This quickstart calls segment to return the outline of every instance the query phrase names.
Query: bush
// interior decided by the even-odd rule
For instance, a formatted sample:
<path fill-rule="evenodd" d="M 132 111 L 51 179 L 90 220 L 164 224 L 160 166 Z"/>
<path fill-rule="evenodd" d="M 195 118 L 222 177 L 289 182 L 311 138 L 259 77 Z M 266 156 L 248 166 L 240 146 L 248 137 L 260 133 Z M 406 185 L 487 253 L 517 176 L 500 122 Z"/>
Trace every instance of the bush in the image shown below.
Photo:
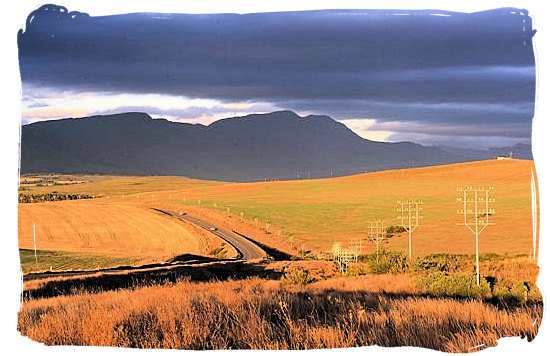
<path fill-rule="evenodd" d="M 55 192 L 50 193 L 42 194 L 19 194 L 19 203 L 32 203 L 50 201 L 74 200 L 83 199 L 94 199 L 95 197 L 94 195 L 84 194 L 78 194 L 74 193 L 70 194 L 66 194 Z"/>
<path fill-rule="evenodd" d="M 417 272 L 422 272 L 426 271 L 435 272 L 457 272 L 467 270 L 468 268 L 465 264 L 465 260 L 464 256 L 460 256 L 447 254 L 433 254 L 417 260 L 414 265 L 414 270 Z"/>
<path fill-rule="evenodd" d="M 517 282 L 512 285 L 512 286 L 510 290 L 511 295 L 518 299 L 523 301 L 527 301 L 527 297 L 528 289 L 525 283 L 523 282 Z"/>
<path fill-rule="evenodd" d="M 314 278 L 309 275 L 308 272 L 300 269 L 297 269 L 291 272 L 287 272 L 281 277 L 281 281 L 285 284 L 298 285 L 304 285 L 310 283 L 314 281 Z"/>
<path fill-rule="evenodd" d="M 494 253 L 485 253 L 479 255 L 480 262 L 485 261 L 491 261 L 502 260 L 507 258 L 507 255 L 501 255 Z"/>
<path fill-rule="evenodd" d="M 346 275 L 350 276 L 354 276 L 370 274 L 373 273 L 371 269 L 371 266 L 367 263 L 363 263 L 360 262 L 356 263 L 351 263 L 348 265 L 348 269 L 346 273 Z"/>
<path fill-rule="evenodd" d="M 386 229 L 386 238 L 390 238 L 397 234 L 399 234 L 407 231 L 406 230 L 404 227 L 400 226 L 388 226 Z"/>
<path fill-rule="evenodd" d="M 215 248 L 210 251 L 210 255 L 212 255 L 216 257 L 216 258 L 223 259 L 227 257 L 227 252 L 225 249 L 225 243 L 222 243 L 220 247 Z"/>
<path fill-rule="evenodd" d="M 491 290 L 489 285 L 485 279 L 481 278 L 479 287 L 477 284 L 475 275 L 463 273 L 459 274 L 449 274 L 441 272 L 437 272 L 417 279 L 415 283 L 417 287 L 426 292 L 435 296 L 463 297 L 478 298 L 491 296 Z"/>
<path fill-rule="evenodd" d="M 401 252 L 397 252 L 388 250 L 381 249 L 378 253 L 374 252 L 365 256 L 361 259 L 368 264 L 370 273 L 377 274 L 393 274 L 404 273 L 408 271 L 409 267 L 409 263 L 406 255 Z"/>
<path fill-rule="evenodd" d="M 527 282 L 520 281 L 504 280 L 500 280 L 495 283 L 493 290 L 493 295 L 498 298 L 509 303 L 518 303 L 536 299 L 536 291 L 532 288 L 531 288 Z"/>

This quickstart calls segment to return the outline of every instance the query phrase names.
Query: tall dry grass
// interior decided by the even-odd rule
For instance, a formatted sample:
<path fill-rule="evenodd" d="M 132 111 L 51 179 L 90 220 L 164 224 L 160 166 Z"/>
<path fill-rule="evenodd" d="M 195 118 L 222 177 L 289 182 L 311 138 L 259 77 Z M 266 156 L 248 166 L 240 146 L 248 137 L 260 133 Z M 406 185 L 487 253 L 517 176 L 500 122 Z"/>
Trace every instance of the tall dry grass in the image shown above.
<path fill-rule="evenodd" d="M 523 335 L 530 340 L 534 338 L 540 325 L 543 310 L 540 304 L 504 309 L 473 300 L 438 299 L 411 295 L 397 295 L 307 287 L 286 287 L 275 281 L 268 282 L 255 278 L 250 280 L 201 283 L 182 281 L 169 285 L 105 292 L 93 295 L 81 294 L 23 302 L 19 316 L 18 331 L 32 339 L 50 345 L 95 345 L 149 348 L 206 349 L 302 349 L 348 347 L 368 345 L 395 346 L 416 346 L 451 352 L 466 352 L 481 344 L 493 345 L 499 337 Z"/>

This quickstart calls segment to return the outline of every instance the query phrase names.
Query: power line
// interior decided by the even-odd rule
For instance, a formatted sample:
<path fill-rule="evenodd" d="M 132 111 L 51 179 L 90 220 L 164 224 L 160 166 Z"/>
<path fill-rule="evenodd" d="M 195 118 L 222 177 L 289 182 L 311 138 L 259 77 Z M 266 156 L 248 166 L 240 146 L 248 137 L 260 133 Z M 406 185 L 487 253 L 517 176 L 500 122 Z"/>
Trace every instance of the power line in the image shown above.
<path fill-rule="evenodd" d="M 376 247 L 376 251 L 377 261 L 378 261 L 379 250 L 379 246 L 384 240 L 386 236 L 386 232 L 385 230 L 383 221 L 379 220 L 377 221 L 369 221 L 368 239 L 373 243 L 374 243 Z"/>
<path fill-rule="evenodd" d="M 401 225 L 408 233 L 408 244 L 409 260 L 412 261 L 412 233 L 416 230 L 420 223 L 420 219 L 422 219 L 421 211 L 423 202 L 418 199 L 405 199 L 397 201 L 397 218 Z"/>
<path fill-rule="evenodd" d="M 475 236 L 476 252 L 476 281 L 478 286 L 480 283 L 479 258 L 479 235 L 488 225 L 495 225 L 488 220 L 495 212 L 495 210 L 490 208 L 490 204 L 496 201 L 490 195 L 495 188 L 491 187 L 486 188 L 482 187 L 476 188 L 468 187 L 464 188 L 458 187 L 457 191 L 459 194 L 456 201 L 462 205 L 462 209 L 457 210 L 457 214 L 463 215 L 464 221 L 458 224 L 466 226 Z"/>

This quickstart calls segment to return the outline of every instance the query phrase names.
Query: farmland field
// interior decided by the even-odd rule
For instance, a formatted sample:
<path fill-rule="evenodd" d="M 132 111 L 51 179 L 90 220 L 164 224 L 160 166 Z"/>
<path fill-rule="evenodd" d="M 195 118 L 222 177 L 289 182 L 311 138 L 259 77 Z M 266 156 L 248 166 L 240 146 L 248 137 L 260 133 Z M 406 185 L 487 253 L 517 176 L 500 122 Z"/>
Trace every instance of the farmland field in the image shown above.
<path fill-rule="evenodd" d="M 284 237 L 293 237 L 295 241 L 302 241 L 309 247 L 317 250 L 329 248 L 335 241 L 345 244 L 354 238 L 365 237 L 368 220 L 384 220 L 386 226 L 397 225 L 396 201 L 401 198 L 416 197 L 423 200 L 423 220 L 414 235 L 413 253 L 420 256 L 434 252 L 457 253 L 473 253 L 473 237 L 464 227 L 456 225 L 462 218 L 455 212 L 461 207 L 456 201 L 456 188 L 462 186 L 494 186 L 496 214 L 493 219 L 497 226 L 491 226 L 483 233 L 480 245 L 481 252 L 510 253 L 528 253 L 532 246 L 531 189 L 530 183 L 533 161 L 490 161 L 381 172 L 331 179 L 225 185 L 186 192 L 182 192 L 191 203 L 202 199 L 202 205 L 212 209 L 214 203 L 221 212 L 228 206 L 234 212 L 244 212 L 244 216 L 266 222 L 281 230 Z M 389 248 L 406 250 L 406 238 L 395 238 L 390 241 Z"/>
<path fill-rule="evenodd" d="M 466 352 L 493 345 L 502 336 L 536 336 L 542 317 L 542 296 L 537 287 L 538 266 L 529 254 L 532 250 L 531 176 L 534 162 L 519 160 L 497 160 L 371 173 L 328 179 L 245 183 L 213 182 L 176 177 L 26 176 L 21 194 L 87 194 L 95 198 L 19 204 L 19 245 L 23 272 L 92 270 L 84 274 L 52 274 L 24 280 L 22 305 L 17 330 L 32 339 L 47 344 L 67 344 L 196 349 L 235 348 L 289 349 L 356 346 L 377 344 L 387 346 L 413 345 L 451 352 Z M 386 226 L 397 225 L 396 200 L 413 196 L 423 200 L 424 217 L 413 237 L 413 261 L 399 265 L 408 241 L 404 233 L 390 238 L 379 258 L 397 257 L 386 271 L 366 239 L 362 242 L 364 255 L 341 276 L 334 261 L 318 259 L 335 241 L 345 245 L 353 238 L 365 238 L 368 220 L 384 219 Z M 494 186 L 495 224 L 481 234 L 481 286 L 475 285 L 473 262 L 474 244 L 472 234 L 458 224 L 456 190 L 457 186 Z M 249 237 L 268 250 L 276 260 L 220 261 L 211 258 L 235 256 L 220 253 L 223 241 L 202 228 L 154 209 L 188 214 Z M 141 264 L 169 261 L 180 255 L 211 257 L 196 264 Z M 112 270 L 104 268 L 124 265 L 137 267 Z"/>
<path fill-rule="evenodd" d="M 36 248 L 39 252 L 38 263 L 32 259 L 24 259 L 23 270 L 48 270 L 51 266 L 54 270 L 81 269 L 92 267 L 107 267 L 140 262 L 164 261 L 169 258 L 184 254 L 204 256 L 211 250 L 219 246 L 220 242 L 205 234 L 195 226 L 171 219 L 160 213 L 147 208 L 125 204 L 117 204 L 105 199 L 19 204 L 19 246 L 22 251 L 34 249 L 34 238 L 36 238 Z M 72 263 L 66 264 L 67 256 L 71 256 Z M 54 250 L 60 254 L 52 256 Z M 35 266 L 39 263 L 41 267 Z"/>
<path fill-rule="evenodd" d="M 94 209 L 113 210 L 141 211 L 150 207 L 162 207 L 206 213 L 223 220 L 232 217 L 234 221 L 239 218 L 253 227 L 262 227 L 270 232 L 270 239 L 319 252 L 328 249 L 336 242 L 345 245 L 355 238 L 365 238 L 368 220 L 383 220 L 386 226 L 397 225 L 396 201 L 401 198 L 416 197 L 423 200 L 423 217 L 421 225 L 413 235 L 413 256 L 421 256 L 433 253 L 474 253 L 473 237 L 466 228 L 457 224 L 462 219 L 457 213 L 456 188 L 468 186 L 493 186 L 496 212 L 493 218 L 494 226 L 490 226 L 481 234 L 480 253 L 528 254 L 532 248 L 531 176 L 534 166 L 532 161 L 524 160 L 490 161 L 477 162 L 369 173 L 329 179 L 243 183 L 227 183 L 191 180 L 177 177 L 103 177 L 95 181 L 65 186 L 33 187 L 23 193 L 65 192 L 101 195 L 106 197 L 93 200 Z M 28 249 L 31 210 L 35 204 L 20 205 L 20 225 L 23 246 Z M 77 221 L 91 203 L 87 201 L 59 202 L 60 215 L 64 205 L 69 203 Z M 390 238 L 387 248 L 404 251 L 408 248 L 405 235 Z M 37 216 L 49 214 L 47 220 L 56 219 L 57 214 L 44 209 Z M 365 245 L 366 252 L 373 247 Z"/>

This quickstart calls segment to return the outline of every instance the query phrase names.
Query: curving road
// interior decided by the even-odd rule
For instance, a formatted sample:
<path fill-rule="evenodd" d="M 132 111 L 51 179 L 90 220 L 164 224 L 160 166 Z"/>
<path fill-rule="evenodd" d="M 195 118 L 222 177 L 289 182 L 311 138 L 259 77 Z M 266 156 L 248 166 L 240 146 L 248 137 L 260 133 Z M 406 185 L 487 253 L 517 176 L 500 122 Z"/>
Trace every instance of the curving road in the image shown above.
<path fill-rule="evenodd" d="M 185 213 L 181 214 L 161 209 L 153 209 L 158 211 L 184 221 L 190 222 L 210 232 L 224 240 L 235 248 L 239 254 L 238 259 L 249 259 L 266 258 L 267 254 L 264 250 L 254 243 L 240 235 L 233 232 L 225 230 L 211 223 L 189 215 Z"/>

